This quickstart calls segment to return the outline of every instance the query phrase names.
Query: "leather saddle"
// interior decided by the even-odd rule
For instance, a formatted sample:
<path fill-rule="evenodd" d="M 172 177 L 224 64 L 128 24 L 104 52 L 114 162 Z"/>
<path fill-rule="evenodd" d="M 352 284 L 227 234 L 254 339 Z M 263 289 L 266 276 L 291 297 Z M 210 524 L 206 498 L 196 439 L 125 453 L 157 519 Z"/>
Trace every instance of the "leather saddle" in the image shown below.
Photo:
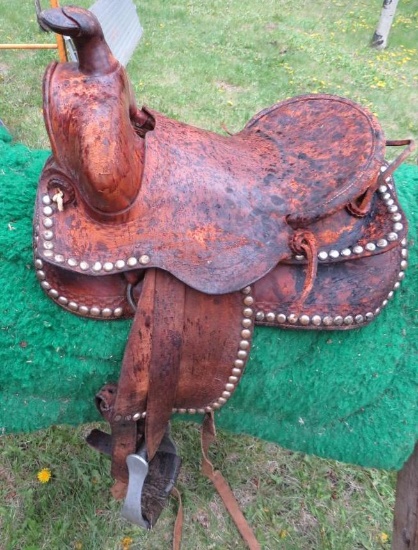
<path fill-rule="evenodd" d="M 81 8 L 65 7 L 41 12 L 42 25 L 73 38 L 78 54 L 78 63 L 50 64 L 44 78 L 44 117 L 53 152 L 40 177 L 34 223 L 35 268 L 42 288 L 57 304 L 77 315 L 102 320 L 134 318 L 117 384 L 106 384 L 96 397 L 96 405 L 111 425 L 111 435 L 94 430 L 88 442 L 112 456 L 112 473 L 122 493 L 128 491 L 124 516 L 145 526 L 153 526 L 178 473 L 179 461 L 167 429 L 172 412 L 211 415 L 231 397 L 246 366 L 255 324 L 300 329 L 342 330 L 362 327 L 375 318 L 392 297 L 403 278 L 407 260 L 407 222 L 398 202 L 392 174 L 414 146 L 410 140 L 387 142 L 378 121 L 366 110 L 348 99 L 329 95 L 306 95 L 286 100 L 260 112 L 238 133 L 226 136 L 189 126 L 144 107 L 138 109 L 124 68 L 112 56 L 95 15 Z M 391 165 L 385 161 L 385 145 L 408 146 Z M 211 437 L 213 430 L 205 419 Z"/>

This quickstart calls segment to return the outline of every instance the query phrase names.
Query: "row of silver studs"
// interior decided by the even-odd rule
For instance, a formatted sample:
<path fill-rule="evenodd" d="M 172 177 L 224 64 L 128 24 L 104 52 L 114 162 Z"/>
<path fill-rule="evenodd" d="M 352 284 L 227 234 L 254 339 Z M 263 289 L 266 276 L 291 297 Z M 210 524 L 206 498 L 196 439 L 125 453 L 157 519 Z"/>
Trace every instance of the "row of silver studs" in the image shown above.
<path fill-rule="evenodd" d="M 393 223 L 391 231 L 383 237 L 375 241 L 371 241 L 362 246 L 357 244 L 350 248 L 346 247 L 341 250 L 334 249 L 328 250 L 320 250 L 318 253 L 318 258 L 320 261 L 335 260 L 341 257 L 346 258 L 352 255 L 361 255 L 364 251 L 373 252 L 378 249 L 384 249 L 392 242 L 398 241 L 399 233 L 403 230 L 404 226 L 402 222 L 402 215 L 399 210 L 391 193 L 391 186 L 390 185 L 381 185 L 378 189 L 378 196 L 385 204 L 388 212 Z M 305 256 L 301 255 L 295 255 L 295 259 L 299 261 L 305 260 Z M 386 170 L 386 167 L 382 167 L 382 171 Z M 390 176 L 386 181 L 390 181 Z"/>
<path fill-rule="evenodd" d="M 143 254 L 137 257 L 131 256 L 125 259 L 118 259 L 113 262 L 107 261 L 102 263 L 98 261 L 87 261 L 83 259 L 79 260 L 72 257 L 67 258 L 62 254 L 54 252 L 54 236 L 53 227 L 54 223 L 53 216 L 55 212 L 55 208 L 49 195 L 44 195 L 42 199 L 43 205 L 43 217 L 41 222 L 43 227 L 41 232 L 43 253 L 44 257 L 51 259 L 60 264 L 67 264 L 71 267 L 79 267 L 83 272 L 92 271 L 95 273 L 103 272 L 108 273 L 121 270 L 126 268 L 133 268 L 137 266 L 145 266 L 149 264 L 151 259 L 149 254 Z"/>
<path fill-rule="evenodd" d="M 299 316 L 293 313 L 287 314 L 281 313 L 257 311 L 255 319 L 260 322 L 266 321 L 271 323 L 276 322 L 281 326 L 286 323 L 297 326 L 342 326 L 361 325 L 362 323 L 371 321 L 374 317 L 378 315 L 381 311 L 393 297 L 395 292 L 400 286 L 401 282 L 405 276 L 405 271 L 407 264 L 408 251 L 406 247 L 406 239 L 403 239 L 401 243 L 403 247 L 401 251 L 401 257 L 400 270 L 393 288 L 388 294 L 380 306 L 373 311 L 369 311 L 363 314 L 351 315 L 344 316 L 338 315 L 334 316 L 328 315 L 323 316 L 319 315 L 310 316 L 303 314 Z"/>
<path fill-rule="evenodd" d="M 253 320 L 254 310 L 252 306 L 254 305 L 254 299 L 251 294 L 251 287 L 247 286 L 241 291 L 244 296 L 240 333 L 240 340 L 236 358 L 234 361 L 231 373 L 220 397 L 210 405 L 204 408 L 173 408 L 171 413 L 190 414 L 203 414 L 221 408 L 231 396 L 240 378 L 250 351 Z M 130 421 L 136 421 L 146 418 L 146 411 L 139 412 L 125 416 L 123 420 Z M 118 422 L 124 417 L 117 415 L 114 420 Z"/>
<path fill-rule="evenodd" d="M 108 308 L 101 308 L 96 306 L 90 307 L 80 304 L 79 303 L 69 299 L 52 286 L 48 280 L 45 272 L 43 269 L 44 265 L 42 259 L 38 258 L 35 261 L 36 274 L 41 286 L 48 294 L 52 299 L 62 306 L 66 307 L 74 313 L 78 313 L 83 316 L 89 316 L 95 318 L 102 318 L 121 317 L 123 313 L 122 307 L 118 307 L 114 309 Z"/>
<path fill-rule="evenodd" d="M 251 340 L 254 310 L 254 299 L 251 293 L 252 289 L 249 285 L 241 291 L 243 295 L 243 306 L 240 333 L 240 340 L 236 357 L 234 361 L 231 373 L 220 397 L 210 405 L 204 408 L 178 409 L 173 409 L 173 413 L 203 414 L 221 408 L 231 396 L 239 381 L 248 358 L 251 345 Z"/>

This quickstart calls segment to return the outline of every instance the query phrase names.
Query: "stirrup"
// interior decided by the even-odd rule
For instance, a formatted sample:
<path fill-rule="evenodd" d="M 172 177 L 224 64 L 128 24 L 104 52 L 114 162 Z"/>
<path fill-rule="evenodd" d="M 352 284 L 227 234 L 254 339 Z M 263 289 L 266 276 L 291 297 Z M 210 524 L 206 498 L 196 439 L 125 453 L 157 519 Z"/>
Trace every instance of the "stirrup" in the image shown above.
<path fill-rule="evenodd" d="M 158 519 L 175 484 L 180 470 L 181 460 L 177 454 L 175 445 L 167 431 L 151 463 L 147 461 L 146 446 L 144 440 L 136 454 L 129 454 L 126 461 L 129 473 L 128 489 L 121 513 L 122 517 L 139 526 L 150 530 Z"/>

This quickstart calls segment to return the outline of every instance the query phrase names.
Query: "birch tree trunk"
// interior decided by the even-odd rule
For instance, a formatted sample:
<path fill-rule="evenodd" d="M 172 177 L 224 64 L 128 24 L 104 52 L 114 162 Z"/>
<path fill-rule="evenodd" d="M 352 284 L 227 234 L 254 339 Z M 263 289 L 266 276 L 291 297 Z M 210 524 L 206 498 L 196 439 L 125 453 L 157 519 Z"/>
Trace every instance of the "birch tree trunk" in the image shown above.
<path fill-rule="evenodd" d="M 382 49 L 386 48 L 387 44 L 388 38 L 397 7 L 399 0 L 384 0 L 379 22 L 376 29 L 371 42 L 371 46 L 377 49 Z"/>

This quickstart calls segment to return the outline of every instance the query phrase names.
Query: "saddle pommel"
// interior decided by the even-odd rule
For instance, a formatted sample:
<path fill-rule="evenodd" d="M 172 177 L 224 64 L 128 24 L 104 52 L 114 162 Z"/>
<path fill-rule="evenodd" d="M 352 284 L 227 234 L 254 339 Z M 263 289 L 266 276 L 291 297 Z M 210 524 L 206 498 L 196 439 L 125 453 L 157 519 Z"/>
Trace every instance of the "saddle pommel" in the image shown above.
<path fill-rule="evenodd" d="M 123 221 L 125 213 L 129 210 L 139 191 L 143 166 L 143 139 L 136 134 L 131 117 L 138 111 L 125 70 L 114 57 L 105 41 L 98 19 L 89 11 L 74 7 L 66 7 L 43 11 L 39 16 L 43 25 L 60 34 L 68 34 L 73 38 L 79 58 L 79 63 L 54 63 L 48 67 L 44 79 L 44 117 L 53 152 L 53 166 L 57 168 L 55 176 L 49 169 L 47 185 L 51 192 L 51 198 L 57 191 L 63 194 L 65 204 L 74 199 L 79 203 L 84 203 L 89 215 L 98 221 Z"/>

